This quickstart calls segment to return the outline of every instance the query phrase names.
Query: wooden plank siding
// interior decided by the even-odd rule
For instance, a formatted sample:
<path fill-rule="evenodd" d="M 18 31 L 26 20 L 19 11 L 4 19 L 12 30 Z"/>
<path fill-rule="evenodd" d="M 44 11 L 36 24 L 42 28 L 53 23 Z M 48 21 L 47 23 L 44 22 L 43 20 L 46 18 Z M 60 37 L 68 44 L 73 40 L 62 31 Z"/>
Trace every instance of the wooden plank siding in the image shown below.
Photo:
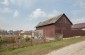
<path fill-rule="evenodd" d="M 70 23 L 66 16 L 63 15 L 55 24 L 56 26 L 56 32 L 62 33 L 63 30 L 71 30 L 72 23 Z"/>
<path fill-rule="evenodd" d="M 72 24 L 70 20 L 67 18 L 65 14 L 64 14 L 58 19 L 57 20 L 55 23 L 52 23 L 50 24 L 37 27 L 36 26 L 36 30 L 43 30 L 45 38 L 46 37 L 47 39 L 47 37 L 52 38 L 56 38 L 58 34 L 56 33 L 62 34 L 62 30 L 69 29 L 71 29 Z M 53 19 L 52 18 L 52 20 L 53 20 Z"/>
<path fill-rule="evenodd" d="M 55 33 L 55 26 L 56 25 L 52 24 L 50 25 L 49 25 L 41 27 L 35 28 L 38 30 L 43 30 L 43 33 L 46 38 L 52 38 L 56 36 Z"/>
<path fill-rule="evenodd" d="M 85 36 L 85 30 L 63 30 L 63 38 L 71 37 L 78 36 Z"/>

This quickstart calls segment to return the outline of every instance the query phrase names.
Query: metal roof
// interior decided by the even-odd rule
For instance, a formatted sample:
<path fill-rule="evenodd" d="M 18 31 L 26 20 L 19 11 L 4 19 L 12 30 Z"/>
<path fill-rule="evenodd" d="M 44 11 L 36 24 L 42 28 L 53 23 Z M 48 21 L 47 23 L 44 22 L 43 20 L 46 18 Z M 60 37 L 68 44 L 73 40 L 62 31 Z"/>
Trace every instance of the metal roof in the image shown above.
<path fill-rule="evenodd" d="M 54 17 L 45 21 L 39 23 L 36 27 L 42 26 L 54 23 L 57 21 L 58 21 L 59 18 L 63 15 L 65 14 L 61 14 L 59 15 Z"/>
<path fill-rule="evenodd" d="M 85 23 L 78 23 L 80 24 L 75 24 L 71 27 L 75 29 L 80 29 L 85 28 Z"/>

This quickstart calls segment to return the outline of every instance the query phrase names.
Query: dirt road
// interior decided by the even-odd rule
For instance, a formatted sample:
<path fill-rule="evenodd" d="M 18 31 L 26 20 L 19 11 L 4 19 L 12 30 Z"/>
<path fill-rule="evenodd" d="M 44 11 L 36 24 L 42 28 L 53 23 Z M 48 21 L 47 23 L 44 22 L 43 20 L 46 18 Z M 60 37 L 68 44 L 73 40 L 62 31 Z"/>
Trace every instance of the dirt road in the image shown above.
<path fill-rule="evenodd" d="M 58 50 L 52 51 L 51 53 L 45 54 L 48 55 L 85 55 L 85 41 L 84 41 L 74 44 L 68 46 Z"/>

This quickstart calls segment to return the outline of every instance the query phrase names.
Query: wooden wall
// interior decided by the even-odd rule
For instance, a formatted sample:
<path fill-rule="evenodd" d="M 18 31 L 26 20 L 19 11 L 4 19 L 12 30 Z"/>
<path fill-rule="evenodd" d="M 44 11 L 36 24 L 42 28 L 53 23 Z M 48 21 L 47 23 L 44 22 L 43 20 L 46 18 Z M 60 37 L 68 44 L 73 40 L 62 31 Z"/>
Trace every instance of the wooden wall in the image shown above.
<path fill-rule="evenodd" d="M 63 38 L 71 37 L 78 36 L 85 36 L 85 30 L 63 30 L 63 34 L 62 32 L 63 36 Z"/>
<path fill-rule="evenodd" d="M 44 36 L 48 38 L 49 37 L 50 38 L 54 38 L 55 36 L 55 25 L 53 24 L 51 25 L 49 25 L 41 27 L 36 28 L 36 30 L 43 30 L 43 32 Z"/>

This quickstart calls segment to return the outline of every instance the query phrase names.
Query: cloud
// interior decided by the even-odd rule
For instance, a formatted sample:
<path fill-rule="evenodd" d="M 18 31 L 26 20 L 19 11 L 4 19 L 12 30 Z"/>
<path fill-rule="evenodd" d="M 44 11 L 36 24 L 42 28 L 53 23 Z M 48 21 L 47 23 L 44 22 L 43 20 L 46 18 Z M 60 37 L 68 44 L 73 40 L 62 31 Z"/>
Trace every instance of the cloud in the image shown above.
<path fill-rule="evenodd" d="M 49 14 L 48 12 L 46 16 L 49 18 L 56 16 L 60 14 L 62 14 L 62 12 L 55 10 L 51 11 Z"/>
<path fill-rule="evenodd" d="M 19 15 L 19 11 L 17 10 L 15 10 L 14 13 L 14 17 L 17 17 Z"/>
<path fill-rule="evenodd" d="M 85 22 L 85 14 L 84 16 L 85 12 L 85 0 L 73 0 L 73 7 L 75 7 L 75 9 L 74 9 L 68 12 L 70 12 L 70 18 L 72 19 L 73 23 L 81 23 Z M 76 21 L 75 22 L 75 20 L 76 20 Z"/>
<path fill-rule="evenodd" d="M 10 0 L 11 3 L 18 6 L 23 6 L 28 8 L 29 7 L 30 7 L 35 4 L 38 0 Z"/>
<path fill-rule="evenodd" d="M 46 15 L 45 11 L 44 11 L 41 9 L 38 9 L 34 10 L 30 16 L 31 18 L 35 18 L 44 17 Z"/>
<path fill-rule="evenodd" d="M 7 14 L 13 11 L 7 7 L 3 8 L 2 9 L 1 7 L 0 12 L 4 14 Z"/>
<path fill-rule="evenodd" d="M 11 14 L 15 17 L 17 17 L 19 15 L 19 11 L 15 9 L 16 10 L 11 9 L 7 7 L 3 8 L 0 8 L 0 14 L 5 15 L 3 16 L 7 15 L 11 15 Z"/>
<path fill-rule="evenodd" d="M 27 7 L 27 8 L 32 6 L 33 5 L 38 1 L 40 0 L 4 0 L 0 3 L 6 6 L 8 6 L 12 4 L 13 5 L 22 6 Z"/>
<path fill-rule="evenodd" d="M 60 14 L 61 14 L 63 13 L 56 10 L 52 10 L 51 12 L 47 12 L 39 8 L 37 9 L 35 9 L 31 14 L 29 17 L 29 20 L 33 20 L 36 19 L 37 20 L 42 19 L 40 20 L 45 19 L 45 21 L 47 17 L 47 19 L 55 16 L 56 16 Z"/>
<path fill-rule="evenodd" d="M 79 18 L 81 19 L 76 19 L 77 22 L 81 23 L 85 22 L 85 18 Z"/>
<path fill-rule="evenodd" d="M 71 11 L 70 12 L 70 18 L 72 18 L 73 23 L 78 23 L 85 22 L 85 14 L 84 16 L 85 12 L 85 9 L 76 9 Z M 76 21 L 75 22 L 75 20 L 76 20 Z"/>
<path fill-rule="evenodd" d="M 7 6 L 9 5 L 9 0 L 5 0 L 2 2 L 1 3 Z"/>
<path fill-rule="evenodd" d="M 74 24 L 81 23 L 85 23 L 85 18 L 79 18 L 74 20 L 73 18 L 72 21 Z M 76 20 L 76 21 L 75 22 L 75 20 Z"/>
<path fill-rule="evenodd" d="M 5 29 L 8 25 L 7 26 L 8 22 L 7 19 L 3 18 L 5 17 L 0 17 L 0 29 Z"/>
<path fill-rule="evenodd" d="M 77 8 L 80 9 L 85 9 L 85 0 L 72 0 L 73 2 L 73 4 L 72 5 Z"/>
<path fill-rule="evenodd" d="M 6 19 L 5 19 L 2 17 L 0 17 L 0 24 L 1 26 L 3 22 L 3 24 L 6 23 Z"/>
<path fill-rule="evenodd" d="M 76 6 L 80 8 L 85 9 L 85 0 L 76 0 L 74 6 Z"/>

